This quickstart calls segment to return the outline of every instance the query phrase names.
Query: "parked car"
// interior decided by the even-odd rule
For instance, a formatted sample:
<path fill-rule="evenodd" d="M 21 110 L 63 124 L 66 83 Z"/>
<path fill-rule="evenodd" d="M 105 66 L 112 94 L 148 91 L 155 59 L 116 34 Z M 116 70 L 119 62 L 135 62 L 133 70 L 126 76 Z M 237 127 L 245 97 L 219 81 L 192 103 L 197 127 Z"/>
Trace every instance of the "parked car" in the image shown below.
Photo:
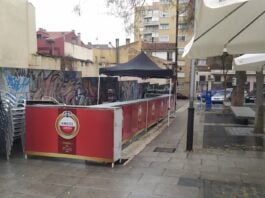
<path fill-rule="evenodd" d="M 197 95 L 197 100 L 202 100 L 204 103 L 206 95 L 206 91 L 203 91 Z M 211 91 L 211 95 L 213 95 L 217 93 L 219 91 L 217 90 L 209 90 Z"/>
<path fill-rule="evenodd" d="M 257 93 L 251 92 L 245 96 L 245 103 L 255 103 L 256 99 L 256 94 Z M 265 99 L 265 92 L 263 92 L 263 96 Z"/>
<path fill-rule="evenodd" d="M 224 98 L 225 91 L 223 90 L 221 90 L 219 91 L 211 97 L 212 104 L 213 103 L 223 103 L 224 101 L 225 96 Z M 229 87 L 226 91 L 226 99 L 231 100 L 232 89 L 230 88 Z"/>

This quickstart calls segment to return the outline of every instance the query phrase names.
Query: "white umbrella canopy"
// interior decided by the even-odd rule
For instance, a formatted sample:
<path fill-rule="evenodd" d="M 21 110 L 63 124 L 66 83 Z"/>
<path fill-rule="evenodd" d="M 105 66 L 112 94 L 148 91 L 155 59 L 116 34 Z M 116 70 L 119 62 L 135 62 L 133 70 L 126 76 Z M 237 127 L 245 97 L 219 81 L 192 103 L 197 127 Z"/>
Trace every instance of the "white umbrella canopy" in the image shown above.
<path fill-rule="evenodd" d="M 240 56 L 236 58 L 234 58 L 233 64 L 235 72 L 236 71 L 257 71 L 259 72 L 263 70 L 265 65 L 265 53 L 260 53 L 262 54 L 247 54 Z"/>
<path fill-rule="evenodd" d="M 195 29 L 193 37 L 189 44 L 186 45 L 183 55 L 189 58 L 204 58 L 214 56 L 219 56 L 223 54 L 224 48 L 230 54 L 259 53 L 265 52 L 265 0 L 200 0 L 196 8 L 195 17 Z"/>

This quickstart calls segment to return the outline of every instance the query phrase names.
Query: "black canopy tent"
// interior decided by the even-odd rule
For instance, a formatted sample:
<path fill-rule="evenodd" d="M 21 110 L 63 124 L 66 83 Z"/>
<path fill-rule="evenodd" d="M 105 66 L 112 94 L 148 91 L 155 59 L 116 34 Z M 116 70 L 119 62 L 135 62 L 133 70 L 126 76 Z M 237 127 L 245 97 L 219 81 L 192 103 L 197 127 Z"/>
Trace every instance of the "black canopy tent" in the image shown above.
<path fill-rule="evenodd" d="M 116 65 L 112 67 L 100 68 L 99 72 L 100 74 L 104 74 L 108 76 L 127 76 L 145 78 L 170 78 L 174 75 L 171 69 L 163 69 L 161 68 L 155 63 L 143 52 L 141 52 L 135 57 L 129 61 L 125 63 Z M 168 104 L 170 110 L 170 104 L 171 82 L 171 78 L 170 80 L 169 98 L 169 102 Z M 98 93 L 98 97 L 99 95 L 100 83 L 100 76 L 99 74 Z M 168 111 L 168 127 L 169 125 L 169 119 L 170 111 Z M 99 96 L 98 98 L 98 104 L 99 102 Z"/>
<path fill-rule="evenodd" d="M 100 68 L 99 72 L 100 74 L 104 74 L 108 76 L 129 76 L 145 78 L 168 78 L 172 77 L 173 74 L 171 69 L 163 69 L 161 68 L 155 63 L 143 52 L 142 52 L 128 62 L 111 67 Z"/>

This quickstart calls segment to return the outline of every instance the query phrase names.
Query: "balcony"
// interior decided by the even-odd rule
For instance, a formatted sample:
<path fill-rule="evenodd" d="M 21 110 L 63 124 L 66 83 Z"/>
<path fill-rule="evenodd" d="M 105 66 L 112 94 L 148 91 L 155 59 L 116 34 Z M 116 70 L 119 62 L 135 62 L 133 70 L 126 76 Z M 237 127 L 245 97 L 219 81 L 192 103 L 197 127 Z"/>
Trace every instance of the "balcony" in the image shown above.
<path fill-rule="evenodd" d="M 158 26 L 159 25 L 159 21 L 145 21 L 143 22 L 144 26 Z"/>

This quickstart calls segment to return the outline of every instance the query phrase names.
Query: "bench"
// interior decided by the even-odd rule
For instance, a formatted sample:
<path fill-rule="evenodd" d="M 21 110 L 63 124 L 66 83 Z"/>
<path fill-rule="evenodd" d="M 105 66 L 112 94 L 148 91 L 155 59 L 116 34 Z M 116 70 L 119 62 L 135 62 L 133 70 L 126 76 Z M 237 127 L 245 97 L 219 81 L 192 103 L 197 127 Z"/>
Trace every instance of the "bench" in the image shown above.
<path fill-rule="evenodd" d="M 240 106 L 232 106 L 230 107 L 233 114 L 236 120 L 236 121 L 240 121 L 242 123 L 243 121 L 243 124 L 247 124 L 250 122 L 248 121 L 253 121 L 255 118 L 255 113 L 250 107 Z"/>

